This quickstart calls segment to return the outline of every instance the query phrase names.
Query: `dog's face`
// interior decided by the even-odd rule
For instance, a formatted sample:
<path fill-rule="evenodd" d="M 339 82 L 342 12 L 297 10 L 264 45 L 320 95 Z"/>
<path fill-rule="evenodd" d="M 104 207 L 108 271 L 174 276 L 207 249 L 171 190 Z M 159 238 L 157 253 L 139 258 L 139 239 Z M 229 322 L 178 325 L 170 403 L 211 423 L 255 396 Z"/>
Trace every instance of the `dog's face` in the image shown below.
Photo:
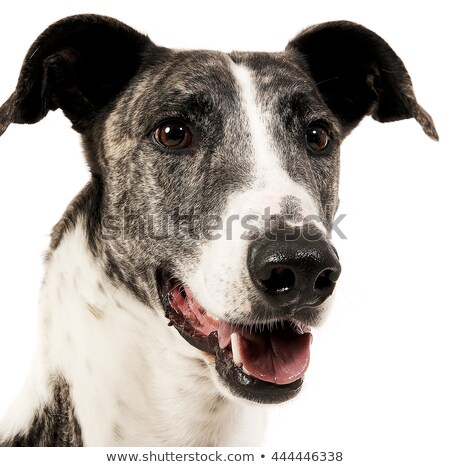
<path fill-rule="evenodd" d="M 187 340 L 182 350 L 207 362 L 220 389 L 257 402 L 282 402 L 298 393 L 309 362 L 310 326 L 320 323 L 340 272 L 338 256 L 328 239 L 338 202 L 339 144 L 367 113 L 382 122 L 415 117 L 430 136 L 437 138 L 431 119 L 416 102 L 410 80 L 399 58 L 380 37 L 360 26 L 344 22 L 324 24 L 299 34 L 282 53 L 225 53 L 202 51 L 175 51 L 157 47 L 144 36 L 112 19 L 94 16 L 70 17 L 50 27 L 30 49 L 15 93 L 0 111 L 0 132 L 11 122 L 35 122 L 50 109 L 61 108 L 81 133 L 99 200 L 89 212 L 84 212 L 93 251 L 114 283 L 123 284 L 166 323 L 175 326 L 174 338 Z"/>
<path fill-rule="evenodd" d="M 223 54 L 211 52 L 170 52 L 162 64 L 143 72 L 125 92 L 105 122 L 103 163 L 105 172 L 106 212 L 125 227 L 126 242 L 120 238 L 107 242 L 108 257 L 114 268 L 123 271 L 145 271 L 129 278 L 154 307 L 154 275 L 166 316 L 194 346 L 216 356 L 216 368 L 235 393 L 261 400 L 278 400 L 295 394 L 308 363 L 309 329 L 305 326 L 318 323 L 323 312 L 323 302 L 331 293 L 339 272 L 338 259 L 326 237 L 337 205 L 339 146 L 342 129 L 324 102 L 311 78 L 300 67 L 294 54 Z M 282 352 L 287 362 L 277 363 L 274 352 Z M 314 285 L 320 275 L 325 282 L 322 288 Z M 301 261 L 311 270 L 303 271 Z M 122 232 L 115 224 L 113 231 Z"/>

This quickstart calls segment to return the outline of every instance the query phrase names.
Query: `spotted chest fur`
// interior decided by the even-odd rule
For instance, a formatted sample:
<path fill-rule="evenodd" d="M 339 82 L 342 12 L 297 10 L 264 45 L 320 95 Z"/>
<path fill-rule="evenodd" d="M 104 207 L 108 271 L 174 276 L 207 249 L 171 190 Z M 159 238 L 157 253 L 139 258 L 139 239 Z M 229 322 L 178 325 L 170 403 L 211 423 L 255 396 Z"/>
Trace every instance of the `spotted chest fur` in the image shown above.
<path fill-rule="evenodd" d="M 42 335 L 32 372 L 25 387 L 1 424 L 0 439 L 4 446 L 110 446 L 187 445 L 254 444 L 254 434 L 250 428 L 256 417 L 263 418 L 256 408 L 246 408 L 232 402 L 218 392 L 211 378 L 214 367 L 213 363 L 206 364 L 187 343 L 179 340 L 176 332 L 122 287 L 114 286 L 100 270 L 87 246 L 87 241 L 82 226 L 78 224 L 72 231 L 66 233 L 59 246 L 49 257 L 40 306 L 40 316 Z M 247 430 L 240 420 L 243 414 L 249 412 Z"/>

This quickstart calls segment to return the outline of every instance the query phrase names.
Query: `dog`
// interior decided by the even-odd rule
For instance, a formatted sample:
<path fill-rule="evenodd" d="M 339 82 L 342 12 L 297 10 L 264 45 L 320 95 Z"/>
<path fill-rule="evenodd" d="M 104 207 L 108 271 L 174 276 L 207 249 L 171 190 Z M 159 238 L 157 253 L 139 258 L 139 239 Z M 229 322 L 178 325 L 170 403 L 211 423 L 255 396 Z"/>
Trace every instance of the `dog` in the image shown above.
<path fill-rule="evenodd" d="M 338 206 L 339 144 L 367 114 L 382 123 L 415 118 L 429 137 L 439 139 L 432 119 L 416 101 L 411 80 L 400 58 L 382 38 L 360 25 L 342 20 L 308 27 L 278 53 L 171 50 L 154 44 L 149 38 L 115 19 L 96 15 L 79 15 L 65 18 L 47 28 L 32 45 L 23 64 L 15 91 L 0 109 L 0 135 L 13 123 L 38 123 L 51 110 L 61 109 L 81 138 L 92 177 L 53 229 L 40 305 L 40 338 L 31 372 L 24 387 L 0 425 L 0 446 L 247 446 L 256 444 L 266 415 L 263 404 L 283 403 L 299 394 L 309 363 L 312 328 L 320 324 L 328 311 L 341 266 L 330 236 Z"/>

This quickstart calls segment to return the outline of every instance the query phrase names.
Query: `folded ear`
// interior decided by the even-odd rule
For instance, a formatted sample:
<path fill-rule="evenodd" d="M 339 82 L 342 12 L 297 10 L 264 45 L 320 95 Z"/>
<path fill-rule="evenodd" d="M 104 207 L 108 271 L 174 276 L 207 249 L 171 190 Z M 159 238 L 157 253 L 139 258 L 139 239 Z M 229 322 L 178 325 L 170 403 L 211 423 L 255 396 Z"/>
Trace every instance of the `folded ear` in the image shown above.
<path fill-rule="evenodd" d="M 86 128 L 91 117 L 115 98 L 137 72 L 146 53 L 160 50 L 145 36 L 115 19 L 96 15 L 79 15 L 63 19 L 47 28 L 33 44 L 27 54 L 22 67 L 16 89 L 11 96 L 0 109 L 0 136 L 11 123 L 34 123 L 40 120 L 51 110 L 61 108 L 66 116 L 71 120 L 75 129 L 81 132 Z"/>
<path fill-rule="evenodd" d="M 352 22 L 339 21 L 324 23 L 308 28 L 289 43 L 286 50 L 292 51 L 307 62 L 307 66 L 325 101 L 334 114 L 338 117 L 347 133 L 353 129 L 365 115 L 371 115 L 376 121 L 387 122 L 415 117 L 427 135 L 436 140 L 438 136 L 431 117 L 416 101 L 410 77 L 403 63 L 387 43 L 372 31 Z"/>

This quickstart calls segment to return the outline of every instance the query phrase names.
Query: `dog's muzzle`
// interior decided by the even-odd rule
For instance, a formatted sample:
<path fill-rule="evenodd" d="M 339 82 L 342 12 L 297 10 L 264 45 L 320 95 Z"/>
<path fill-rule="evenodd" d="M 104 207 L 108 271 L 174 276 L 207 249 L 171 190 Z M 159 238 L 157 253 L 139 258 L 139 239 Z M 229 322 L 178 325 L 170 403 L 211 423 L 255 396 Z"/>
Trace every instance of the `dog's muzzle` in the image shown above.
<path fill-rule="evenodd" d="M 309 324 L 316 323 L 314 314 L 319 314 L 318 307 L 331 295 L 341 270 L 336 252 L 329 242 L 320 234 L 316 239 L 303 236 L 281 238 L 277 231 L 275 238 L 261 237 L 249 243 L 247 265 L 250 278 L 248 295 L 251 309 L 241 313 L 240 321 L 214 318 L 202 307 L 187 284 L 169 270 L 159 270 L 157 277 L 160 295 L 167 319 L 191 345 L 215 357 L 215 365 L 217 372 L 234 395 L 263 403 L 277 403 L 290 399 L 299 392 L 310 360 L 311 331 Z"/>

